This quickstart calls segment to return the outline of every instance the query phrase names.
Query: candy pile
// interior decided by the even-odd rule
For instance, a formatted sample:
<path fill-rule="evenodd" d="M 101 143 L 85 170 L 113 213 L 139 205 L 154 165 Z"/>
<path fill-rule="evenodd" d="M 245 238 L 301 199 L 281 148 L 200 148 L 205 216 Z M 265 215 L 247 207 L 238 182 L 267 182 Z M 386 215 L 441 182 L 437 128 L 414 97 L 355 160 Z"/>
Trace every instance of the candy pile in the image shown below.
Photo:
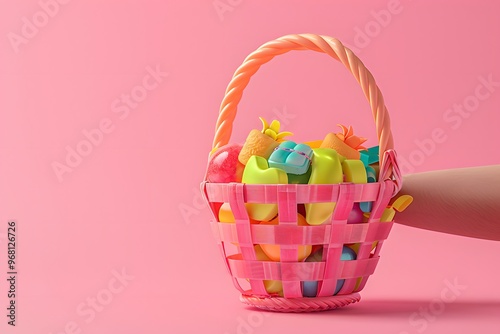
<path fill-rule="evenodd" d="M 336 184 L 344 182 L 357 183 L 366 183 L 377 182 L 379 155 L 379 146 L 368 148 L 361 146 L 367 139 L 354 135 L 353 128 L 340 125 L 341 133 L 328 133 L 323 140 L 300 143 L 284 139 L 293 134 L 289 132 L 280 132 L 280 123 L 274 119 L 270 124 L 264 119 L 260 117 L 263 127 L 261 131 L 255 129 L 250 132 L 244 144 L 227 144 L 212 152 L 207 169 L 206 180 L 213 183 L 225 183 L 236 182 L 250 184 Z M 336 203 L 307 203 L 299 206 L 297 220 L 298 226 L 319 225 L 329 222 Z M 277 204 L 269 204 L 247 203 L 246 206 L 251 224 L 274 225 L 279 224 L 278 208 Z M 372 202 L 355 203 L 347 220 L 348 224 L 367 222 L 372 208 Z M 254 246 L 258 261 L 280 261 L 280 245 L 262 244 Z M 298 261 L 315 262 L 322 261 L 322 245 L 303 245 L 298 248 Z M 389 222 L 393 220 L 396 211 L 401 212 L 412 202 L 411 196 L 405 195 L 395 200 L 392 205 L 386 208 L 381 218 L 380 222 Z M 223 203 L 218 212 L 219 223 L 235 223 L 229 203 Z M 341 261 L 355 260 L 360 244 L 348 244 L 342 248 Z M 318 281 L 303 281 L 302 285 L 303 297 L 315 297 L 317 293 Z M 267 292 L 271 294 L 282 295 L 282 281 L 268 280 L 264 281 Z M 335 295 L 342 289 L 343 280 L 338 280 Z M 372 248 L 376 248 L 377 242 L 373 242 Z"/>

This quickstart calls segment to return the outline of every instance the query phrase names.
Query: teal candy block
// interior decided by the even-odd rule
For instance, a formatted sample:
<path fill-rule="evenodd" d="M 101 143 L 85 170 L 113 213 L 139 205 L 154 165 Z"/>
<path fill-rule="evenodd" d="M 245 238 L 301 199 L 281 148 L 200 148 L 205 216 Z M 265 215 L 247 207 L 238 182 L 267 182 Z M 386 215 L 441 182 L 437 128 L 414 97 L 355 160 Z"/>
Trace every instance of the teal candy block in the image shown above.
<path fill-rule="evenodd" d="M 369 166 L 366 167 L 367 179 L 368 183 L 370 183 L 377 182 L 377 178 L 376 173 L 373 167 Z M 360 206 L 361 211 L 365 212 L 366 213 L 371 212 L 373 202 L 360 202 L 359 206 Z"/>
<path fill-rule="evenodd" d="M 285 170 L 289 174 L 299 175 L 304 174 L 308 171 L 310 164 L 312 153 L 312 148 L 305 144 L 297 144 L 292 141 L 285 141 L 278 146 L 268 159 L 269 167 L 279 168 Z"/>
<path fill-rule="evenodd" d="M 360 160 L 363 162 L 365 166 L 368 166 L 379 161 L 379 146 L 376 146 L 360 151 Z"/>

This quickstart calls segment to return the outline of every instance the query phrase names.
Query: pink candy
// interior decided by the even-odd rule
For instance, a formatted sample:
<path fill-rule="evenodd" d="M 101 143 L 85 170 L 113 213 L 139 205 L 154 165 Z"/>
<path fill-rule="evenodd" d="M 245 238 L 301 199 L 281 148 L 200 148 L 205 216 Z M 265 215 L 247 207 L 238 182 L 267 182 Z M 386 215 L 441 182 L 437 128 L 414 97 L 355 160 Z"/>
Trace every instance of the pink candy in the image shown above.
<path fill-rule="evenodd" d="M 360 208 L 359 203 L 354 203 L 352 211 L 349 214 L 347 221 L 348 224 L 358 223 L 362 223 L 364 219 L 363 211 Z"/>
<path fill-rule="evenodd" d="M 213 183 L 224 183 L 237 182 L 241 183 L 244 167 L 245 166 L 238 161 L 238 157 L 243 145 L 235 143 L 233 144 L 228 144 L 221 147 L 214 152 L 210 158 L 207 169 L 206 180 Z"/>

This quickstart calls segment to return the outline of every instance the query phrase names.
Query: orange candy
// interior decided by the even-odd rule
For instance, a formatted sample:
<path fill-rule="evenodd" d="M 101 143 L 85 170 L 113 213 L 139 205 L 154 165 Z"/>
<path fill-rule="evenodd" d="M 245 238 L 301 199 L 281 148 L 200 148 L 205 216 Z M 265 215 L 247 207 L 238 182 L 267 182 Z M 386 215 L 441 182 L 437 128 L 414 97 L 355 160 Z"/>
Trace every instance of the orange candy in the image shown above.
<path fill-rule="evenodd" d="M 235 219 L 230 207 L 230 203 L 223 203 L 219 210 L 218 218 L 219 216 L 219 222 L 226 223 L 235 223 Z M 251 219 L 250 220 L 251 225 L 252 224 L 256 224 L 260 222 L 255 220 Z"/>
<path fill-rule="evenodd" d="M 330 148 L 336 150 L 338 154 L 339 154 L 347 159 L 351 159 L 356 160 L 360 159 L 360 155 L 359 150 L 367 149 L 360 144 L 366 142 L 366 138 L 360 137 L 353 134 L 353 128 L 350 126 L 348 127 L 338 124 L 341 128 L 343 132 L 341 133 L 331 133 L 327 134 L 320 146 L 322 148 Z"/>

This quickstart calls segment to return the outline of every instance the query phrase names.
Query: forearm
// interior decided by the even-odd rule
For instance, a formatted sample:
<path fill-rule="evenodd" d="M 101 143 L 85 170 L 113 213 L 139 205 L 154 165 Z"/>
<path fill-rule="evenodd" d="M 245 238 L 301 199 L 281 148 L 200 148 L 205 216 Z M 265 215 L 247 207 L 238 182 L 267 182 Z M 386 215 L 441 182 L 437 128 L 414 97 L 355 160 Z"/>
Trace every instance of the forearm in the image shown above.
<path fill-rule="evenodd" d="M 404 211 L 396 215 L 395 221 L 401 224 L 431 230 L 471 237 L 494 240 L 500 240 L 500 165 L 446 170 L 407 175 L 403 181 L 403 187 L 400 194 L 408 194 L 414 197 L 413 203 Z"/>

